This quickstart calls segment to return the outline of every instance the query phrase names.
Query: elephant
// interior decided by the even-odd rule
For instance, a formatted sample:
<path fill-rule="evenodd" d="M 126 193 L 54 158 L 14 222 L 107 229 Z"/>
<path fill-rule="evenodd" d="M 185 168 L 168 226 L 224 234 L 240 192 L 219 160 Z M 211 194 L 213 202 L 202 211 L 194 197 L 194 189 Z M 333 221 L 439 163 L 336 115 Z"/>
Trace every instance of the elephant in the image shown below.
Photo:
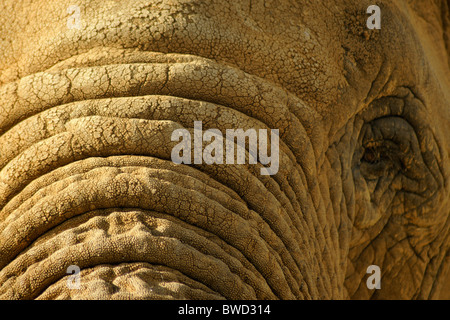
<path fill-rule="evenodd" d="M 0 9 L 0 299 L 155 299 L 245 300 L 450 299 L 450 12 L 447 0 L 337 0 L 333 1 L 281 0 L 133 0 L 86 0 L 24 1 L 3 0 Z M 270 174 L 260 174 L 268 165 L 259 160 L 253 163 L 249 134 L 239 143 L 232 138 L 232 146 L 244 151 L 242 163 L 174 162 L 173 150 L 181 141 L 172 138 L 176 129 L 194 137 L 195 123 L 200 122 L 205 134 L 241 129 L 243 133 L 276 130 L 278 144 L 266 142 L 267 151 L 278 155 L 278 167 Z M 212 138 L 199 142 L 205 151 Z M 198 150 L 185 149 L 183 156 Z"/>

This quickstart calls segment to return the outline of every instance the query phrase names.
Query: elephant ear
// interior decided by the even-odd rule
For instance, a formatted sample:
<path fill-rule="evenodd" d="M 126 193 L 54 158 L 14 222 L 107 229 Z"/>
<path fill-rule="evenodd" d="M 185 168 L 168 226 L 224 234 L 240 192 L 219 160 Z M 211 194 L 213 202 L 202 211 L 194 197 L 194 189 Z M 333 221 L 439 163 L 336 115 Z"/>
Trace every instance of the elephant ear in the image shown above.
<path fill-rule="evenodd" d="M 414 19 L 426 33 L 426 37 L 431 37 L 432 45 L 439 46 L 438 51 L 445 53 L 442 61 L 447 64 L 447 67 L 450 67 L 450 0 L 407 0 L 409 6 L 418 20 Z"/>

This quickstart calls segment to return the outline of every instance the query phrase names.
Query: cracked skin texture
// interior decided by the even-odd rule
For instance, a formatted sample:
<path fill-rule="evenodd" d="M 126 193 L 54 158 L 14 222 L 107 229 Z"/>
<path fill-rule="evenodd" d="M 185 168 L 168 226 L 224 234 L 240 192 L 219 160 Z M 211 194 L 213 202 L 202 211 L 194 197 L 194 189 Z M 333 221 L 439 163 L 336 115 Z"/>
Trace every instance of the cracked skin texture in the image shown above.
<path fill-rule="evenodd" d="M 382 30 L 366 30 L 368 1 L 245 0 L 59 1 L 4 0 L 0 6 L 0 299 L 425 299 L 450 298 L 450 160 L 450 67 L 450 23 L 448 1 L 378 1 L 382 11 Z M 203 120 L 203 129 L 280 129 L 280 170 L 275 176 L 260 176 L 261 165 L 175 165 L 171 160 L 171 132 L 182 127 L 191 131 L 196 120 Z M 381 290 L 367 289 L 367 266 L 381 266 Z M 68 289 L 66 270 L 71 264 L 81 267 L 81 289 Z M 68 5 L 78 5 L 81 10 L 81 30 L 67 28 Z"/>

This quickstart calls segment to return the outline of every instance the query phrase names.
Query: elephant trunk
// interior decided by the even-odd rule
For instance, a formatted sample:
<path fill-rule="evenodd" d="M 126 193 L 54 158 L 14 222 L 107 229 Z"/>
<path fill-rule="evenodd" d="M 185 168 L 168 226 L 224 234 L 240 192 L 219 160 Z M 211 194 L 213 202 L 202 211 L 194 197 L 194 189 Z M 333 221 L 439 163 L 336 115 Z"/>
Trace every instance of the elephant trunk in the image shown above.
<path fill-rule="evenodd" d="M 61 62 L 47 71 L 28 76 L 0 87 L 0 105 L 6 105 L 7 113 L 0 113 L 0 269 L 0 298 L 65 298 L 69 297 L 116 298 L 261 299 L 338 298 L 342 296 L 344 253 L 339 247 L 345 232 L 340 235 L 322 220 L 334 219 L 317 213 L 325 212 L 323 194 L 317 181 L 317 166 L 323 152 L 319 120 L 303 102 L 280 87 L 230 66 L 195 56 L 109 49 L 108 64 L 103 63 L 104 54 L 94 50 Z M 203 129 L 279 129 L 279 169 L 276 175 L 261 175 L 262 163 L 236 165 L 195 163 L 191 165 L 176 165 L 171 159 L 175 142 L 170 138 L 176 129 L 192 130 L 194 121 L 202 121 Z M 80 268 L 81 287 L 75 291 L 67 287 L 68 271 L 72 265 Z"/>

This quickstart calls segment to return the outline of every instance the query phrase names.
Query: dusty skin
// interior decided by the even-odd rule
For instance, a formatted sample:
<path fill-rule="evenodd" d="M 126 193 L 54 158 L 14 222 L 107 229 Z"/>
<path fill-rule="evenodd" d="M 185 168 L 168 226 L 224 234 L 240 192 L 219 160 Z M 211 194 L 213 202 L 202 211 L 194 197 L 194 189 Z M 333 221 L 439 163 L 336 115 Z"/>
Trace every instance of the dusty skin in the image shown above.
<path fill-rule="evenodd" d="M 450 54 L 450 24 L 448 0 L 376 1 L 382 12 L 381 31 L 366 28 L 368 1 L 244 0 L 65 1 L 1 0 L 0 9 L 0 299 L 427 299 L 450 298 L 450 179 Z M 178 128 L 192 129 L 195 121 L 202 121 L 204 129 L 280 129 L 280 166 L 276 176 L 259 175 L 261 165 L 175 165 L 171 160 L 171 133 Z M 366 286 L 368 266 L 377 264 L 381 271 L 381 290 L 371 290 Z M 81 289 L 68 289 L 66 269 L 73 264 L 81 267 Z M 69 4 L 80 7 L 80 29 L 68 27 Z"/>

